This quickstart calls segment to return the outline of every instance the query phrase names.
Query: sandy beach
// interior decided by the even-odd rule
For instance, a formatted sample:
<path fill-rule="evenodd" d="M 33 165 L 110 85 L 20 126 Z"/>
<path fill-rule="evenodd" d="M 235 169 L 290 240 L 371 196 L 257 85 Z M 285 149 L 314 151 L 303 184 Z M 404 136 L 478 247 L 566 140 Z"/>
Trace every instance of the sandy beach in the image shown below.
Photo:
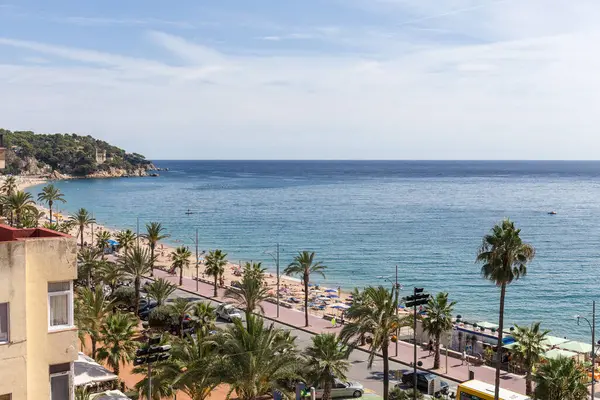
<path fill-rule="evenodd" d="M 327 314 L 340 317 L 344 310 L 351 304 L 351 295 L 336 286 L 317 285 L 311 284 L 309 288 L 309 306 L 311 314 L 322 316 Z M 287 307 L 303 311 L 304 307 L 304 288 L 300 279 L 281 274 L 280 279 L 280 303 Z M 159 243 L 155 251 L 157 259 L 154 267 L 167 271 L 171 269 L 171 260 L 170 255 L 177 247 L 163 243 Z M 228 262 L 226 266 L 221 287 L 234 285 L 236 281 L 240 281 L 242 268 L 239 263 Z M 94 237 L 98 232 L 107 230 L 113 237 L 120 229 L 99 224 L 95 224 L 84 231 L 84 242 L 90 244 L 96 242 Z M 40 177 L 17 177 L 17 184 L 18 190 L 23 190 L 29 187 L 45 183 L 47 179 Z M 277 277 L 275 273 L 265 272 L 265 284 L 270 288 L 269 292 L 273 299 L 276 300 Z M 196 279 L 196 270 L 194 249 L 190 249 L 193 254 L 190 260 L 190 266 L 182 271 L 185 277 Z M 204 255 L 198 255 L 198 273 L 201 280 L 213 282 L 213 278 L 205 274 Z M 48 220 L 49 210 L 38 203 L 37 208 L 45 213 L 44 222 Z M 69 217 L 60 212 L 54 211 L 54 216 L 60 221 Z M 73 228 L 69 233 L 75 237 L 79 237 L 78 228 Z M 148 247 L 148 241 L 140 237 L 140 244 Z M 4 181 L 5 177 L 0 177 L 0 187 Z M 142 232 L 145 227 L 140 227 Z M 281 266 L 282 271 L 286 266 Z M 43 225 L 42 220 L 39 225 Z"/>

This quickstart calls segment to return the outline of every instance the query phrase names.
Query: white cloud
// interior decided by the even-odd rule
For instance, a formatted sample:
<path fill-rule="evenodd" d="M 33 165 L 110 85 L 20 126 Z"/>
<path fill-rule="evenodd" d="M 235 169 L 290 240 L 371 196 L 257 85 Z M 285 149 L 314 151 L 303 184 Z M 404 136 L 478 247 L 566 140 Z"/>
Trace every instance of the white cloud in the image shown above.
<path fill-rule="evenodd" d="M 148 33 L 149 42 L 167 51 L 170 57 L 160 61 L 0 37 L 0 44 L 30 51 L 33 57 L 44 55 L 75 61 L 77 66 L 60 64 L 34 65 L 0 64 L 0 91 L 12 101 L 0 110 L 0 117 L 7 128 L 47 131 L 77 131 L 94 134 L 156 158 L 464 158 L 469 159 L 598 158 L 600 143 L 595 131 L 600 122 L 597 106 L 600 102 L 600 80 L 595 78 L 600 62 L 594 50 L 600 35 L 590 30 L 588 16 L 565 14 L 565 20 L 582 18 L 582 25 L 564 24 L 554 28 L 555 18 L 547 16 L 525 29 L 521 12 L 534 16 L 545 9 L 508 1 L 521 9 L 497 11 L 496 7 L 472 9 L 484 20 L 471 21 L 470 28 L 449 20 L 421 28 L 455 32 L 485 32 L 486 44 L 442 43 L 425 47 L 415 46 L 403 32 L 394 32 L 405 39 L 385 51 L 375 42 L 371 46 L 381 50 L 372 56 L 308 54 L 260 56 L 224 52 L 176 36 L 156 31 Z M 411 19 L 468 6 L 473 2 L 454 0 L 453 5 L 437 11 L 433 1 L 387 0 L 385 7 L 419 6 L 411 12 Z M 343 36 L 345 30 L 337 29 L 329 35 Z"/>

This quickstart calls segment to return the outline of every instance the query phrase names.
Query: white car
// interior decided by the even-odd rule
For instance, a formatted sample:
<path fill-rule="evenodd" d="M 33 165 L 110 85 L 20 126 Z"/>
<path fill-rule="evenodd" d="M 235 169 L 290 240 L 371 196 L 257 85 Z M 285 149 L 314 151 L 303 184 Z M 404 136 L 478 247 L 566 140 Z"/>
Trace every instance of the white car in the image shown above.
<path fill-rule="evenodd" d="M 344 382 L 336 379 L 333 385 L 331 393 L 331 398 L 347 398 L 352 397 L 357 398 L 361 397 L 364 393 L 364 387 L 361 383 L 357 382 Z M 315 389 L 316 398 L 318 399 L 322 398 L 323 394 L 323 389 L 319 388 Z"/>
<path fill-rule="evenodd" d="M 239 310 L 238 310 L 231 304 L 220 304 L 215 311 L 217 317 L 227 321 L 231 322 L 235 319 L 242 319 L 242 315 Z"/>

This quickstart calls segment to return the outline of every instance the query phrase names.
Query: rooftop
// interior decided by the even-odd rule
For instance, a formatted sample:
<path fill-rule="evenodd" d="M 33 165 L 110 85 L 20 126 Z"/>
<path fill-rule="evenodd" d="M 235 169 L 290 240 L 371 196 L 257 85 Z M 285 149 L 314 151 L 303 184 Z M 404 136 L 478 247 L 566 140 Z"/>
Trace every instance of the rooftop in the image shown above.
<path fill-rule="evenodd" d="M 0 224 L 0 242 L 15 241 L 20 240 L 41 238 L 64 237 L 70 237 L 69 235 L 61 233 L 51 230 L 44 228 L 29 228 L 21 229 L 15 228 L 5 225 Z"/>

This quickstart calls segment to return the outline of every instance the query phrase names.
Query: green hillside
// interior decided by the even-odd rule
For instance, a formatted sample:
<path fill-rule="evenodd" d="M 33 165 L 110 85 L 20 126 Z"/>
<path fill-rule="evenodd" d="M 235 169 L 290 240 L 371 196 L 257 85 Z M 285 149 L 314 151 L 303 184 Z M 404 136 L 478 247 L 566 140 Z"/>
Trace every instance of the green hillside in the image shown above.
<path fill-rule="evenodd" d="M 37 167 L 42 168 L 48 166 L 54 171 L 70 175 L 83 176 L 100 171 L 106 171 L 112 168 L 116 168 L 131 171 L 138 169 L 148 169 L 152 168 L 152 163 L 143 156 L 136 153 L 128 153 L 124 150 L 101 140 L 96 139 L 91 136 L 83 136 L 75 134 L 36 134 L 30 131 L 11 131 L 0 129 L 0 133 L 4 134 L 4 144 L 7 149 L 5 173 L 17 174 L 21 173 L 24 163 L 32 157 L 37 161 Z M 100 164 L 96 163 L 96 150 L 101 153 L 106 152 L 106 161 Z"/>

